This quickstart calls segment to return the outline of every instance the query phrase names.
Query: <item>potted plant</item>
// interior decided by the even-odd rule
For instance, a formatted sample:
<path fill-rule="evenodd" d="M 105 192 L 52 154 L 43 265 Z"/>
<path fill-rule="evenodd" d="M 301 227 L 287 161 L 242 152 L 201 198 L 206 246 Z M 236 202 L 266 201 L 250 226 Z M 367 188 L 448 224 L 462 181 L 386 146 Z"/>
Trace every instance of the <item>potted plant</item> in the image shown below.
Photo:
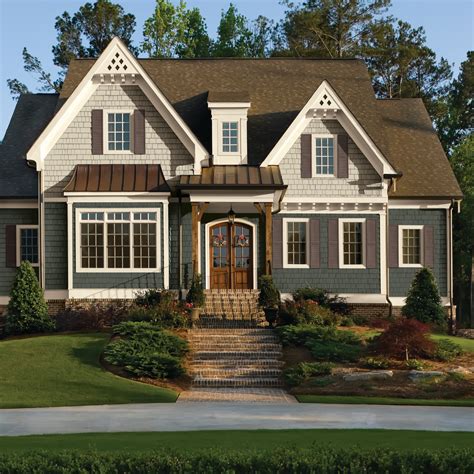
<path fill-rule="evenodd" d="M 191 316 L 191 320 L 193 323 L 199 320 L 201 309 L 204 305 L 205 301 L 205 295 L 202 286 L 201 274 L 194 274 L 191 285 L 186 297 L 187 306 L 190 310 Z"/>
<path fill-rule="evenodd" d="M 265 315 L 266 319 L 272 328 L 278 316 L 278 306 L 280 302 L 280 292 L 276 287 L 273 281 L 272 276 L 268 275 L 264 275 L 260 277 L 259 284 L 260 289 L 259 300 L 259 305 L 263 308 Z"/>

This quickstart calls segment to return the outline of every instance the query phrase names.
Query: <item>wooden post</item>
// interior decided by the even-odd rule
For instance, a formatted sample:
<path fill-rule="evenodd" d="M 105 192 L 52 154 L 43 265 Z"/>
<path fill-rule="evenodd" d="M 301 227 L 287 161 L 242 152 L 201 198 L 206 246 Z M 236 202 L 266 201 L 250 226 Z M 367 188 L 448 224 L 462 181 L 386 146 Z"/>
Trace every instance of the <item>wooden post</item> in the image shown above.
<path fill-rule="evenodd" d="M 199 207 L 199 203 L 192 203 L 192 258 L 193 276 L 198 273 L 199 273 L 198 268 L 198 246 L 199 238 L 198 240 Z"/>
<path fill-rule="evenodd" d="M 265 272 L 267 275 L 271 275 L 271 265 L 273 244 L 272 239 L 272 203 L 265 203 L 265 239 L 266 243 L 265 249 L 266 247 L 265 258 Z"/>

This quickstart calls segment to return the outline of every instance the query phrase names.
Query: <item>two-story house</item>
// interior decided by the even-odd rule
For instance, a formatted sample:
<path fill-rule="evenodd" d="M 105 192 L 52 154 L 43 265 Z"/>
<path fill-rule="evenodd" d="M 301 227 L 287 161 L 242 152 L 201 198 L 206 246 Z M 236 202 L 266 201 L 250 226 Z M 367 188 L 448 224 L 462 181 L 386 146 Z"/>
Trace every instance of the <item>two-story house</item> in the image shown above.
<path fill-rule="evenodd" d="M 73 299 L 131 299 L 139 288 L 186 289 L 194 272 L 201 272 L 205 289 L 256 289 L 259 275 L 271 273 L 283 296 L 303 286 L 321 287 L 347 298 L 348 303 L 382 309 L 401 306 L 416 270 L 425 265 L 433 269 L 445 306 L 452 304 L 452 213 L 462 195 L 421 99 L 377 100 L 365 65 L 361 60 L 279 59 L 243 59 L 145 60 L 135 58 L 119 39 L 114 39 L 98 59 L 72 60 L 60 94 L 30 94 L 21 96 L 2 144 L 0 158 L 0 304 L 5 306 L 17 266 L 24 259 L 37 266 L 40 282 L 51 305 Z"/>

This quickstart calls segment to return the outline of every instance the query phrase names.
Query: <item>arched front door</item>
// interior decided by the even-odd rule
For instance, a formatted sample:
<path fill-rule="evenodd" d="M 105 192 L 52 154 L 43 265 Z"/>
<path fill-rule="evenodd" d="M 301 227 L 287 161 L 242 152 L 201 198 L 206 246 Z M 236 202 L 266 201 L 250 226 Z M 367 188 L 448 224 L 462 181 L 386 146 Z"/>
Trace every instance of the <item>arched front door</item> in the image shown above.
<path fill-rule="evenodd" d="M 232 225 L 226 222 L 223 222 L 210 227 L 210 234 L 209 238 L 210 246 L 210 281 L 211 289 L 249 289 L 253 288 L 253 256 L 252 254 L 253 242 L 252 228 L 245 224 L 236 222 Z"/>

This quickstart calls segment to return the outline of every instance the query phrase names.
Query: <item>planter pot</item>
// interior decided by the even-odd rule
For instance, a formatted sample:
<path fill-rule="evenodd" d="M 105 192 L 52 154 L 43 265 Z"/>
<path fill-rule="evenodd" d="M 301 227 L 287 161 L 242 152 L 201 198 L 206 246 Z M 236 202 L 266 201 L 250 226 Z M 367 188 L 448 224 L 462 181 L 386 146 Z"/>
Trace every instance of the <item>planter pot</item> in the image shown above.
<path fill-rule="evenodd" d="M 200 318 L 201 308 L 192 308 L 191 311 L 191 323 L 194 325 Z"/>
<path fill-rule="evenodd" d="M 271 328 L 272 327 L 273 327 L 278 315 L 278 308 L 264 308 L 265 317 Z"/>

